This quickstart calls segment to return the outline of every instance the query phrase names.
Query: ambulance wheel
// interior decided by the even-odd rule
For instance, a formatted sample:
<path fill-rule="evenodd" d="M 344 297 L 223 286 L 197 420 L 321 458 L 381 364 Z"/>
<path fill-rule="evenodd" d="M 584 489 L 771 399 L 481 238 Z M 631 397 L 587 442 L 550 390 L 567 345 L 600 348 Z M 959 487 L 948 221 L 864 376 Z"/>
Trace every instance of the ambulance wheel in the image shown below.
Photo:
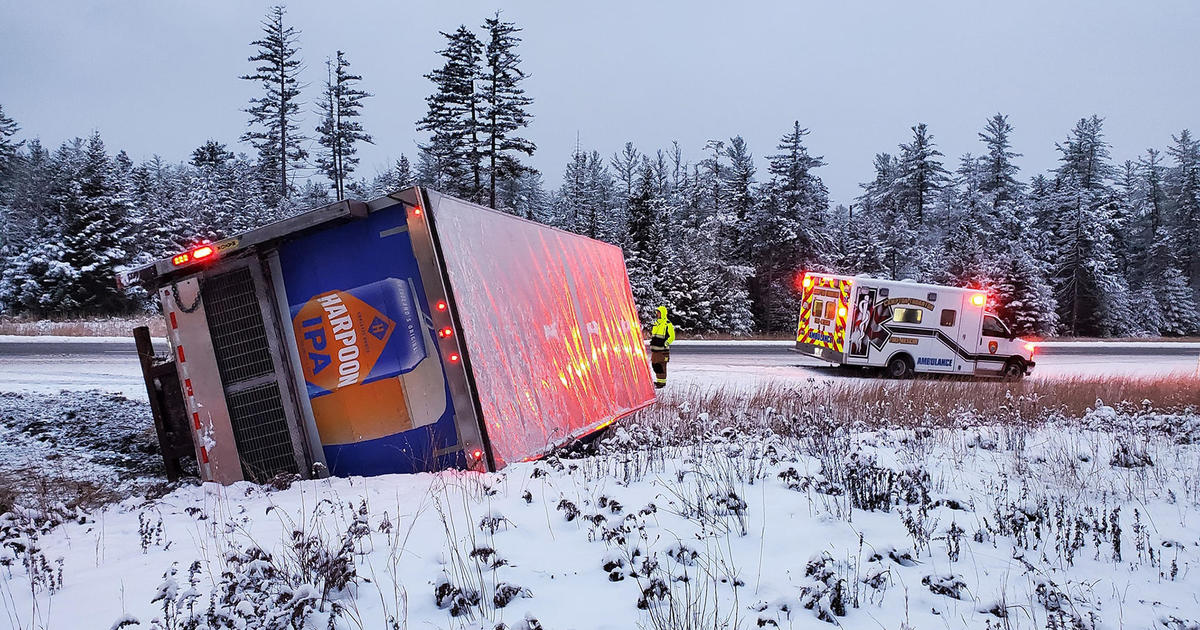
<path fill-rule="evenodd" d="M 910 359 L 902 355 L 891 358 L 884 371 L 885 376 L 895 379 L 902 379 L 911 377 L 913 374 L 913 366 Z"/>
<path fill-rule="evenodd" d="M 1006 380 L 1012 381 L 1021 380 L 1025 375 L 1026 370 L 1024 364 L 1018 359 L 1010 359 L 1005 365 L 1002 372 L 1002 377 Z"/>

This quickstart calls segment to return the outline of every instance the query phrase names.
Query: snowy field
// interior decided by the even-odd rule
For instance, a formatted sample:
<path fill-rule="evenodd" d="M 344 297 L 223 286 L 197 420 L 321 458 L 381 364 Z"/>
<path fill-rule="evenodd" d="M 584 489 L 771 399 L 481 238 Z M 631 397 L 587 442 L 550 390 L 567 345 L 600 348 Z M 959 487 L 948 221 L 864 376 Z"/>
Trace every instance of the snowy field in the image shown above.
<path fill-rule="evenodd" d="M 47 501 L 18 507 L 0 520 L 0 626 L 16 628 L 822 628 L 1160 628 L 1180 630 L 1200 627 L 1200 420 L 1193 406 L 1134 400 L 1074 412 L 1063 391 L 1028 386 L 1015 395 L 937 404 L 934 398 L 982 384 L 894 384 L 876 381 L 859 405 L 839 405 L 840 398 L 731 390 L 707 397 L 673 390 L 653 408 L 621 424 L 591 450 L 512 466 L 497 474 L 447 473 L 295 482 L 273 487 L 185 485 L 149 500 L 140 493 L 100 510 L 77 510 Z M 63 448 L 122 453 L 121 440 L 100 431 L 62 431 L 91 419 L 86 404 L 98 394 L 0 396 L 8 430 Z M 100 415 L 126 418 L 108 433 L 126 433 L 134 451 L 151 439 L 130 422 L 141 403 L 110 396 Z M 143 460 L 108 463 L 124 477 L 146 477 Z M 1196 380 L 1169 385 L 1194 400 Z M 39 424 L 37 404 L 61 410 Z M 921 412 L 911 401 L 925 401 L 937 413 Z"/>

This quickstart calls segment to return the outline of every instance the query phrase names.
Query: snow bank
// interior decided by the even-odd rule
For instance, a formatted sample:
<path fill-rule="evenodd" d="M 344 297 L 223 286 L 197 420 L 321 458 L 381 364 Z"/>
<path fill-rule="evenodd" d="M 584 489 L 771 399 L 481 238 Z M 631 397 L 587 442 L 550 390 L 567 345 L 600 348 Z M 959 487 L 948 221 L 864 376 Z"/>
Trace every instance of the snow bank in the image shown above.
<path fill-rule="evenodd" d="M 1194 597 L 1200 583 L 1200 456 L 1196 417 L 1098 407 L 1078 421 L 864 429 L 759 409 L 710 414 L 683 406 L 672 413 L 623 425 L 584 453 L 513 465 L 500 474 L 446 473 L 295 482 L 281 491 L 244 483 L 180 488 L 158 500 L 132 499 L 74 521 L 39 529 L 20 516 L 5 516 L 0 573 L 13 616 L 21 627 L 142 627 L 216 619 L 231 625 L 274 619 L 310 628 L 340 627 L 675 628 L 686 618 L 709 628 L 874 627 L 1024 628 L 1192 627 L 1200 621 Z M 1149 455 L 1154 465 L 1126 466 L 1120 449 Z"/>

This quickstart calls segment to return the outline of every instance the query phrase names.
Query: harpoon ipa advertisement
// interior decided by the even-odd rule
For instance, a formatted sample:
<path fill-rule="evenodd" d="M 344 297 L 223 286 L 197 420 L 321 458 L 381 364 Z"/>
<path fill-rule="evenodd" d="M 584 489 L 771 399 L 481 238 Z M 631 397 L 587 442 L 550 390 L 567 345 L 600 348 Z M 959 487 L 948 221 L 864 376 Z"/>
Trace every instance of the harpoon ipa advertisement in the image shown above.
<path fill-rule="evenodd" d="M 280 259 L 293 330 L 310 403 L 331 473 L 340 476 L 428 470 L 452 464 L 462 453 L 453 453 L 457 438 L 441 357 L 436 349 L 429 311 L 402 209 L 375 212 L 367 217 L 290 241 L 280 248 Z"/>

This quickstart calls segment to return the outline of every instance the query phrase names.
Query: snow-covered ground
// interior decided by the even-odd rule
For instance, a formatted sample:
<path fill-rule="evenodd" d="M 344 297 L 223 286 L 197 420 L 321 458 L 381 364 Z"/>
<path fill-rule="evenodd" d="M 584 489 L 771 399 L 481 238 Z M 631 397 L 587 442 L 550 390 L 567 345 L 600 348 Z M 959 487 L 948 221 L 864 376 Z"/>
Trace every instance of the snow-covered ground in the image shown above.
<path fill-rule="evenodd" d="M 0 519 L 0 623 L 15 628 L 107 628 L 120 621 L 133 628 L 497 628 L 809 628 L 830 625 L 858 628 L 1196 628 L 1200 618 L 1200 418 L 1157 413 L 1137 404 L 1099 407 L 1079 419 L 984 421 L 966 412 L 953 418 L 931 418 L 928 427 L 892 428 L 886 422 L 835 427 L 816 409 L 802 417 L 732 405 L 722 413 L 700 413 L 686 401 L 622 424 L 591 453 L 514 465 L 497 474 L 446 473 L 298 482 L 282 490 L 248 484 L 185 486 L 157 500 L 132 498 L 95 513 L 21 511 Z"/>

